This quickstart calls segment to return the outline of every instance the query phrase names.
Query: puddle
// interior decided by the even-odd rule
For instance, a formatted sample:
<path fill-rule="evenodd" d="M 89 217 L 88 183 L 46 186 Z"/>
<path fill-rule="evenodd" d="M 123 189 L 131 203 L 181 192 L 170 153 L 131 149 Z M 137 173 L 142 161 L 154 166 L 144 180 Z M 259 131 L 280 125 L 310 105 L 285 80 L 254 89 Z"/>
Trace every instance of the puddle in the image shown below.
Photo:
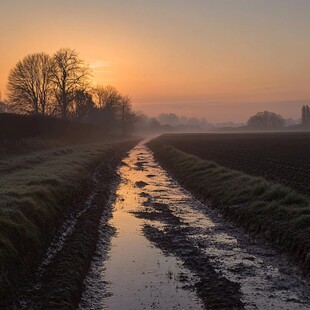
<path fill-rule="evenodd" d="M 143 197 L 144 190 L 148 187 L 144 170 L 137 164 L 137 160 L 144 160 L 144 146 L 140 144 L 131 151 L 118 171 L 121 180 L 116 192 L 116 199 L 114 206 L 113 218 L 109 221 L 110 230 L 115 230 L 115 235 L 110 238 L 110 243 L 107 250 L 108 241 L 103 232 L 108 229 L 101 226 L 101 241 L 98 246 L 97 252 L 89 273 L 84 283 L 86 287 L 80 304 L 79 309 L 203 309 L 203 305 L 192 289 L 184 288 L 194 284 L 197 280 L 195 276 L 182 266 L 182 262 L 173 256 L 163 254 L 161 250 L 155 247 L 142 233 L 143 226 L 147 221 L 136 217 L 133 213 L 141 208 L 147 197 Z"/>
<path fill-rule="evenodd" d="M 199 281 L 210 280 L 210 287 L 219 283 L 219 287 L 226 285 L 222 291 L 229 290 L 229 285 L 234 285 L 240 293 L 240 299 L 245 309 L 310 309 L 310 288 L 308 283 L 297 275 L 296 269 L 282 257 L 270 248 L 252 240 L 224 220 L 208 207 L 195 199 L 167 174 L 155 161 L 151 151 L 142 143 L 132 150 L 119 169 L 121 180 L 116 193 L 115 211 L 109 225 L 117 231 L 109 243 L 104 237 L 99 244 L 97 254 L 85 283 L 86 287 L 79 309 L 202 309 L 203 305 L 193 289 Z M 209 272 L 213 277 L 204 277 L 198 269 L 191 268 L 180 245 L 179 250 L 177 242 L 173 244 L 174 250 L 169 251 L 167 244 L 160 246 L 160 237 L 156 238 L 152 235 L 145 237 L 147 231 L 162 234 L 162 240 L 169 235 L 170 241 L 183 240 L 188 247 L 192 247 L 192 253 L 199 255 L 199 259 L 204 259 L 207 267 L 203 272 Z M 108 227 L 100 227 L 105 232 Z"/>

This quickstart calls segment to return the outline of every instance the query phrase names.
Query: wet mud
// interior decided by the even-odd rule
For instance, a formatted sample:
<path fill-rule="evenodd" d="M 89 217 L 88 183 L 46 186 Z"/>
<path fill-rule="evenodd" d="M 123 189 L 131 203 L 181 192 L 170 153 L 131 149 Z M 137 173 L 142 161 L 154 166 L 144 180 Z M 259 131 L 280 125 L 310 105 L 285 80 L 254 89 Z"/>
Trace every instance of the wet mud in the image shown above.
<path fill-rule="evenodd" d="M 308 281 L 301 276 L 296 268 L 275 250 L 250 237 L 224 219 L 213 209 L 197 200 L 162 169 L 145 143 L 141 142 L 129 152 L 120 164 L 115 176 L 115 162 L 109 166 L 98 167 L 94 175 L 92 192 L 81 209 L 70 217 L 66 221 L 48 250 L 29 286 L 20 297 L 20 309 L 157 309 L 310 309 L 310 286 Z"/>
<path fill-rule="evenodd" d="M 252 239 L 246 234 L 225 220 L 211 208 L 195 199 L 190 193 L 186 191 L 157 164 L 151 151 L 142 143 L 130 152 L 119 172 L 121 181 L 116 193 L 113 216 L 108 225 L 115 230 L 107 251 L 107 246 L 99 247 L 90 272 L 85 282 L 85 290 L 79 309 L 123 309 L 198 309 L 202 308 L 213 309 L 310 309 L 310 289 L 309 282 L 301 276 L 296 268 L 275 250 L 257 240 Z"/>
<path fill-rule="evenodd" d="M 180 259 L 172 255 L 167 255 L 146 238 L 143 232 L 145 221 L 137 217 L 136 211 L 147 202 L 142 193 L 148 182 L 140 180 L 143 169 L 136 163 L 138 155 L 144 146 L 138 145 L 124 161 L 125 163 L 119 169 L 120 183 L 116 191 L 116 198 L 113 206 L 114 210 L 112 219 L 106 224 L 100 225 L 99 229 L 101 237 L 98 244 L 96 253 L 89 272 L 84 282 L 85 289 L 78 309 L 204 309 L 203 304 L 195 292 L 195 283 L 199 281 L 198 277 L 185 267 Z M 108 227 L 115 232 L 112 236 L 108 245 L 105 233 Z M 165 206 L 160 205 L 156 207 L 168 210 Z"/>

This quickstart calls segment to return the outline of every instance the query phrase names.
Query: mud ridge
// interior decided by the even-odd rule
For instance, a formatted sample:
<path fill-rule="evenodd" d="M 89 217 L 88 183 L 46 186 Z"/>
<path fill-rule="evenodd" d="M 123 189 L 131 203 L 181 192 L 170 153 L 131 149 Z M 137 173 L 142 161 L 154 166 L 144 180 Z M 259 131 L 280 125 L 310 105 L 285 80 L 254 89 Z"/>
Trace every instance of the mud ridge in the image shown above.
<path fill-rule="evenodd" d="M 216 272 L 212 264 L 206 256 L 188 236 L 191 234 L 191 227 L 182 223 L 179 218 L 174 215 L 166 205 L 155 203 L 153 211 L 149 209 L 143 210 L 135 213 L 137 217 L 142 218 L 161 221 L 167 224 L 162 230 L 149 224 L 144 224 L 143 231 L 145 236 L 165 253 L 169 255 L 174 255 L 181 259 L 186 267 L 199 277 L 199 281 L 194 285 L 197 295 L 203 302 L 206 309 L 244 309 L 244 305 L 241 301 L 240 285 L 227 279 Z M 152 204 L 148 202 L 148 207 Z"/>

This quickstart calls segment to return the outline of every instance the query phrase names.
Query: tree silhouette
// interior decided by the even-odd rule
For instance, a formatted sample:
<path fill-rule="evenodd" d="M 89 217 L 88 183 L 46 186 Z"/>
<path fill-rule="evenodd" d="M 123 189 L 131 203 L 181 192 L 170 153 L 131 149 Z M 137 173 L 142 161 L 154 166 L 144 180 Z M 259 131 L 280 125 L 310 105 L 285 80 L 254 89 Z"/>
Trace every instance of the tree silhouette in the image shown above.
<path fill-rule="evenodd" d="M 107 86 L 98 86 L 93 88 L 92 91 L 92 95 L 93 93 L 95 103 L 98 108 L 112 111 L 116 111 L 121 102 L 123 98 L 122 94 L 114 87 L 109 85 Z"/>
<path fill-rule="evenodd" d="M 9 97 L 10 106 L 14 108 L 14 112 L 20 113 L 47 114 L 53 116 L 61 117 L 65 119 L 81 120 L 91 122 L 104 128 L 108 131 L 117 130 L 121 129 L 124 133 L 133 128 L 134 124 L 138 119 L 138 114 L 133 111 L 130 98 L 121 94 L 117 89 L 111 86 L 99 86 L 91 88 L 89 80 L 90 76 L 90 69 L 79 57 L 77 52 L 71 49 L 61 49 L 52 56 L 42 53 L 28 55 L 11 70 L 8 83 Z M 0 112 L 6 108 L 5 104 L 0 105 Z"/>
<path fill-rule="evenodd" d="M 259 129 L 276 129 L 281 128 L 284 126 L 285 122 L 281 115 L 271 112 L 266 111 L 262 112 L 259 112 L 253 116 L 249 118 L 248 122 L 247 123 L 249 127 Z"/>
<path fill-rule="evenodd" d="M 133 125 L 138 121 L 140 117 L 138 113 L 134 112 L 132 108 L 131 99 L 127 96 L 123 96 L 119 104 L 118 109 L 118 115 L 121 127 L 123 134 L 132 129 Z"/>
<path fill-rule="evenodd" d="M 82 120 L 89 112 L 94 105 L 91 94 L 83 90 L 76 90 L 74 94 L 74 98 L 72 102 L 71 103 L 69 110 L 70 118 L 77 120 Z"/>
<path fill-rule="evenodd" d="M 76 90 L 80 90 L 85 91 L 89 84 L 89 79 L 90 73 L 89 68 L 85 65 L 84 61 L 79 58 L 78 54 L 75 50 L 69 49 L 60 49 L 53 57 L 53 76 L 54 92 L 57 104 L 61 114 L 64 119 L 68 118 L 68 113 L 70 105 L 73 102 Z"/>
<path fill-rule="evenodd" d="M 180 122 L 179 118 L 176 114 L 172 113 L 161 113 L 158 117 L 159 122 L 164 125 L 168 125 L 175 126 L 179 124 Z"/>
<path fill-rule="evenodd" d="M 304 126 L 308 126 L 306 127 L 310 126 L 310 109 L 308 105 L 304 105 L 302 108 L 302 125 Z"/>
<path fill-rule="evenodd" d="M 138 114 L 133 111 L 131 103 L 131 99 L 127 96 L 122 95 L 117 89 L 110 85 L 108 86 L 97 86 L 92 89 L 92 92 L 95 104 L 98 110 L 96 114 L 101 114 L 102 122 L 105 122 L 104 126 L 111 127 L 115 126 L 119 124 L 123 133 L 133 128 L 134 123 L 139 119 Z M 94 118 L 94 114 L 92 117 Z"/>
<path fill-rule="evenodd" d="M 18 62 L 14 68 L 10 72 L 8 80 L 8 94 L 9 102 L 13 110 L 17 112 L 24 113 L 46 114 L 47 106 L 49 105 L 52 91 L 52 80 L 53 66 L 51 58 L 48 54 L 41 53 L 29 55 L 22 60 Z"/>

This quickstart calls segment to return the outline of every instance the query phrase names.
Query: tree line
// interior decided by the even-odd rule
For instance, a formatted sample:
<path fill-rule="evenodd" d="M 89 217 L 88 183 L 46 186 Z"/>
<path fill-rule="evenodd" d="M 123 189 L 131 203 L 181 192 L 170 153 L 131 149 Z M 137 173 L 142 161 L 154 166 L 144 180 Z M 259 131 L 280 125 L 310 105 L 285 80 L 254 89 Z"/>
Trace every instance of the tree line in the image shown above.
<path fill-rule="evenodd" d="M 58 117 L 65 119 L 83 121 L 93 123 L 111 129 L 119 127 L 124 131 L 131 129 L 135 123 L 139 118 L 139 114 L 133 110 L 130 98 L 121 94 L 117 89 L 111 86 L 93 86 L 90 81 L 91 71 L 88 65 L 81 59 L 76 51 L 72 49 L 61 49 L 51 56 L 45 53 L 37 53 L 28 55 L 16 64 L 9 74 L 7 87 L 8 91 L 8 103 L 11 110 L 16 113 L 41 115 Z"/>

